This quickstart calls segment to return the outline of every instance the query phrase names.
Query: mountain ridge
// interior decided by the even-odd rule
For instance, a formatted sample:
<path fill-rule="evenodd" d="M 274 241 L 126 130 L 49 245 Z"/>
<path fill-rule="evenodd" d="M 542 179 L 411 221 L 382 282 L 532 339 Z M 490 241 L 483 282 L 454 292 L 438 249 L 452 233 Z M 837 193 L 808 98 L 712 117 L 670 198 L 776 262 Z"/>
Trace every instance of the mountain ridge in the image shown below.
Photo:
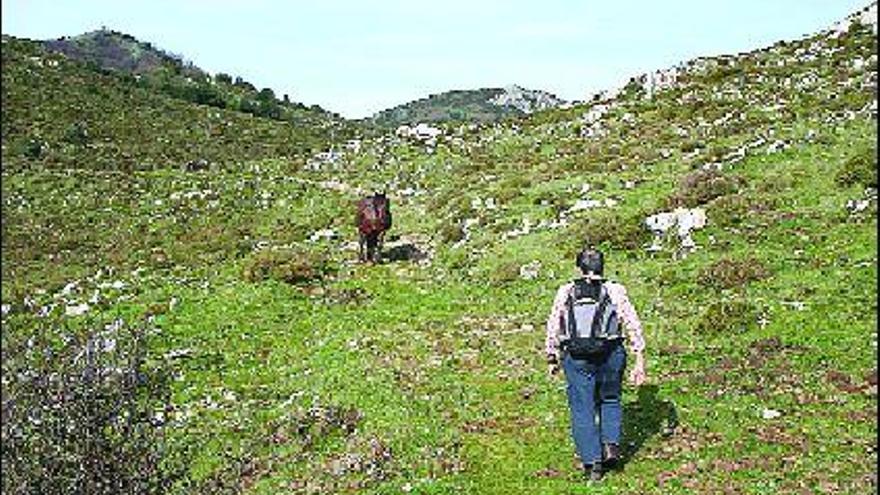
<path fill-rule="evenodd" d="M 147 41 L 140 40 L 129 34 L 103 27 L 96 30 L 69 37 L 37 41 L 48 51 L 61 54 L 72 60 L 80 62 L 95 70 L 116 72 L 123 77 L 133 76 L 139 84 L 156 88 L 176 98 L 222 108 L 228 108 L 276 120 L 316 123 L 321 120 L 340 121 L 344 120 L 341 116 L 318 105 L 307 105 L 289 100 L 288 95 L 275 95 L 271 88 L 260 89 L 244 79 L 221 72 L 212 75 L 181 55 L 172 54 Z"/>
<path fill-rule="evenodd" d="M 469 89 L 456 89 L 430 95 L 377 112 L 362 120 L 386 127 L 424 123 L 489 123 L 530 114 L 534 111 L 552 108 L 565 104 L 565 101 L 546 91 L 525 89 L 517 85 L 509 85 L 504 87 Z"/>

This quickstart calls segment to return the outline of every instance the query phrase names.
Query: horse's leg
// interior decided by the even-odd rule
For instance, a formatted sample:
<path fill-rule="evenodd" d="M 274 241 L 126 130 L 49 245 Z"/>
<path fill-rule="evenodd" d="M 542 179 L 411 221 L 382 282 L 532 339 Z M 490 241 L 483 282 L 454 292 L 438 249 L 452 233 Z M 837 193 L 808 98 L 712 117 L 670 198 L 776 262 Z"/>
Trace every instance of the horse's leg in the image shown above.
<path fill-rule="evenodd" d="M 374 242 L 373 259 L 374 263 L 379 263 L 380 259 L 379 238 L 378 233 L 374 238 Z"/>
<path fill-rule="evenodd" d="M 381 258 L 382 238 L 382 232 L 377 232 L 374 237 L 374 246 L 375 246 L 373 254 L 373 260 L 375 263 L 379 263 Z"/>
<path fill-rule="evenodd" d="M 364 262 L 365 260 L 365 238 L 364 234 L 360 233 L 359 234 L 359 242 L 358 240 L 359 253 L 358 258 L 360 262 Z"/>

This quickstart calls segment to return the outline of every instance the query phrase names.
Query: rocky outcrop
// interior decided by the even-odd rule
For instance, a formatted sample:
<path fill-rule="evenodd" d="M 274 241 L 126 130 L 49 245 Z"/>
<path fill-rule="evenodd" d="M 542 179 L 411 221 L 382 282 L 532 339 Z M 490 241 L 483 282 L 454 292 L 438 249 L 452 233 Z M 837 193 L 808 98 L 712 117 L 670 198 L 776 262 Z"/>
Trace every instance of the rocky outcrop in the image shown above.
<path fill-rule="evenodd" d="M 527 114 L 540 110 L 553 108 L 561 105 L 566 102 L 545 91 L 524 89 L 516 85 L 511 85 L 503 89 L 503 92 L 492 98 L 488 101 L 493 105 L 513 107 L 522 112 Z"/>

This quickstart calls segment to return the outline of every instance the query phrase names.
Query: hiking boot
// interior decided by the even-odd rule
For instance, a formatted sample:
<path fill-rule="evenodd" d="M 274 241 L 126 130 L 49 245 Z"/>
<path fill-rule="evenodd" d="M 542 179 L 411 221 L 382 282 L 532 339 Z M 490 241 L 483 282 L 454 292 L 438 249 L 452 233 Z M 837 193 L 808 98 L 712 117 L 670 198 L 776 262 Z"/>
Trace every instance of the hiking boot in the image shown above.
<path fill-rule="evenodd" d="M 603 475 L 601 462 L 597 462 L 593 464 L 584 464 L 584 474 L 587 479 L 591 481 L 600 481 Z"/>
<path fill-rule="evenodd" d="M 616 464 L 620 457 L 620 448 L 618 444 L 614 443 L 604 443 L 603 446 L 603 462 L 610 466 Z"/>

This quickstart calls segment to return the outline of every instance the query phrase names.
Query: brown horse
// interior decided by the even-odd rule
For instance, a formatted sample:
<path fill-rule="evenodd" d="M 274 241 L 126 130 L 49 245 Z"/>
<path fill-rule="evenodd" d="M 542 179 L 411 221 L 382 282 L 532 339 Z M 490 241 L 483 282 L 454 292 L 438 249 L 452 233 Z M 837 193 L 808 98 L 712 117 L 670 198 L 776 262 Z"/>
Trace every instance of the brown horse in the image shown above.
<path fill-rule="evenodd" d="M 392 218 L 390 208 L 390 202 L 384 193 L 377 192 L 372 196 L 365 197 L 358 201 L 355 222 L 359 232 L 359 258 L 360 262 L 369 261 L 378 262 L 384 238 L 384 232 L 392 227 Z"/>

